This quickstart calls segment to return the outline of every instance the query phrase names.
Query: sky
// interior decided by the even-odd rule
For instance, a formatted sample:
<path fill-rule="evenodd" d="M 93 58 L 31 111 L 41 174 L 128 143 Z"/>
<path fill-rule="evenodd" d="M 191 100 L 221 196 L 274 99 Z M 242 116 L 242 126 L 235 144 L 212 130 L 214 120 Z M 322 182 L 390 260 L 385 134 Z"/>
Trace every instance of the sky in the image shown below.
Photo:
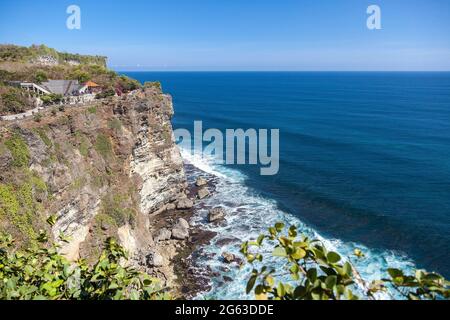
<path fill-rule="evenodd" d="M 21 45 L 45 44 L 58 50 L 77 53 L 107 55 L 109 65 L 116 70 L 201 71 L 359 71 L 450 71 L 450 0 L 264 0 L 104 0 L 38 0 L 0 0 L 0 43 L 9 43 Z M 69 16 L 66 12 L 68 5 L 78 5 L 81 11 L 81 30 L 71 30 L 66 27 L 66 21 Z M 366 11 L 369 5 L 378 5 L 381 10 L 381 30 L 368 30 L 366 23 L 369 16 Z"/>

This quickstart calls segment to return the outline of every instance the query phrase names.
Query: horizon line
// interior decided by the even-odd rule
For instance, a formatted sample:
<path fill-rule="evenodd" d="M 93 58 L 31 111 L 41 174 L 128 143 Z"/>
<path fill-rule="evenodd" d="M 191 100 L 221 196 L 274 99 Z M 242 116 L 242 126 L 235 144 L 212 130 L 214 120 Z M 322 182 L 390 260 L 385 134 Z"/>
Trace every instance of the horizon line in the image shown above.
<path fill-rule="evenodd" d="M 212 72 L 268 72 L 279 72 L 277 73 L 285 72 L 287 73 L 292 72 L 315 73 L 336 73 L 340 72 L 344 73 L 362 73 L 366 72 L 375 73 L 384 73 L 388 72 L 395 73 L 420 73 L 418 72 L 427 73 L 446 73 L 450 72 L 450 68 L 449 70 L 237 70 L 223 70 L 219 69 L 215 70 L 183 69 L 166 70 L 160 69 L 133 69 L 110 67 L 112 69 L 118 72 L 200 72 L 205 72 L 203 73 Z"/>

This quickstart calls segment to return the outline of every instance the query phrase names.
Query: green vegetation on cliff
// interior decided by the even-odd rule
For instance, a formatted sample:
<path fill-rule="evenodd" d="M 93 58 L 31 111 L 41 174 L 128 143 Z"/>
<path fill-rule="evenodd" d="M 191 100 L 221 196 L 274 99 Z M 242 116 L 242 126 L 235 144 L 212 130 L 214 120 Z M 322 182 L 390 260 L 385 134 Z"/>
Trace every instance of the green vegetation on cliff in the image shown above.
<path fill-rule="evenodd" d="M 146 274 L 129 267 L 123 266 L 123 261 L 128 258 L 126 252 L 114 239 L 110 238 L 105 242 L 104 249 L 96 263 L 90 266 L 83 261 L 71 263 L 58 253 L 58 247 L 48 243 L 48 238 L 45 232 L 41 232 L 36 239 L 38 245 L 33 246 L 24 251 L 15 250 L 14 239 L 8 235 L 0 235 L 0 300 L 155 300 L 168 299 L 169 297 L 160 287 L 158 281 Z M 54 219 L 49 219 L 50 223 L 54 223 Z"/>
<path fill-rule="evenodd" d="M 128 197 L 125 195 L 114 194 L 110 194 L 102 199 L 102 206 L 101 213 L 103 217 L 109 217 L 108 221 L 113 222 L 113 226 L 119 227 L 123 226 L 127 224 L 134 226 L 135 225 L 136 213 L 132 206 L 127 206 L 128 201 Z"/>
<path fill-rule="evenodd" d="M 20 240 L 22 244 L 28 244 L 36 235 L 36 231 L 43 226 L 43 218 L 37 213 L 43 210 L 41 201 L 47 197 L 47 187 L 45 183 L 37 174 L 26 169 L 18 170 L 17 168 L 16 174 L 22 176 L 14 182 L 6 184 L 0 182 L 0 222 L 2 222 L 1 232 L 5 230 L 13 234 Z"/>
<path fill-rule="evenodd" d="M 13 160 L 13 164 L 17 167 L 23 167 L 28 166 L 29 161 L 30 157 L 28 146 L 20 135 L 14 132 L 13 136 L 8 139 L 4 143 L 11 153 Z"/>
<path fill-rule="evenodd" d="M 0 114 L 15 113 L 21 113 L 33 107 L 33 103 L 26 93 L 21 90 L 14 87 L 9 86 L 2 84 L 1 79 L 1 74 L 0 77 Z"/>
<path fill-rule="evenodd" d="M 111 142 L 108 136 L 107 136 L 103 134 L 99 134 L 96 139 L 95 148 L 98 153 L 104 158 L 106 159 L 112 155 L 113 153 Z"/>

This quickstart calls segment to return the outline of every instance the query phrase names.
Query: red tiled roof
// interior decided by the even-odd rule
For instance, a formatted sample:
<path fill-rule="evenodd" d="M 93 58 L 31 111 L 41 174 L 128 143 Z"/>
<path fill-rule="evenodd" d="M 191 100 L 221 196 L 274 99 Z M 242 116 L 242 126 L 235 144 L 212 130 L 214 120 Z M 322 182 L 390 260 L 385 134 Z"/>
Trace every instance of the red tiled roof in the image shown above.
<path fill-rule="evenodd" d="M 99 87 L 99 85 L 91 81 L 86 82 L 84 85 L 90 87 Z"/>

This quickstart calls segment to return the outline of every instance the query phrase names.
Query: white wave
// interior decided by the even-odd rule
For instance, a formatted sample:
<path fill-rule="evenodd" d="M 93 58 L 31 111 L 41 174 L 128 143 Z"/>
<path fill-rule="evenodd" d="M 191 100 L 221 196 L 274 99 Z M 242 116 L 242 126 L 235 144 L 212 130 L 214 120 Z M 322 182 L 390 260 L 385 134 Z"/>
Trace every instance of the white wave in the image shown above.
<path fill-rule="evenodd" d="M 201 155 L 190 150 L 180 148 L 181 155 L 183 159 L 191 164 L 198 169 L 205 172 L 222 179 L 229 180 L 240 181 L 244 181 L 247 177 L 236 170 L 217 170 L 217 165 L 214 163 L 216 162 L 213 156 Z"/>

